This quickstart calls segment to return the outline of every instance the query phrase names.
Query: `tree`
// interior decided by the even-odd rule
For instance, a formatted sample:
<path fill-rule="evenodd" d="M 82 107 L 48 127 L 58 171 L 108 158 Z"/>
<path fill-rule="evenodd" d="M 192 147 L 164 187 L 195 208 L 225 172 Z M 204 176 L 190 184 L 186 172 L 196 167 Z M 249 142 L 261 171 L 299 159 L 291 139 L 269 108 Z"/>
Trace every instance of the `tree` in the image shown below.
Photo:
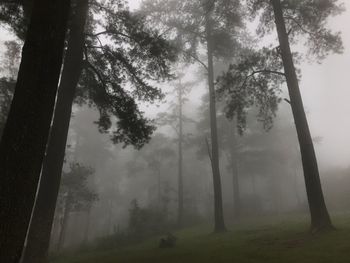
<path fill-rule="evenodd" d="M 183 224 L 184 210 L 184 194 L 183 171 L 183 145 L 186 134 L 184 134 L 183 127 L 184 123 L 192 120 L 183 115 L 183 107 L 186 101 L 185 95 L 189 93 L 189 83 L 182 83 L 181 78 L 177 81 L 180 83 L 173 85 L 175 86 L 176 98 L 177 102 L 170 105 L 171 113 L 162 113 L 158 114 L 158 121 L 160 125 L 170 125 L 173 129 L 177 135 L 178 149 L 178 186 L 177 190 L 178 194 L 178 214 L 177 223 L 180 228 Z"/>
<path fill-rule="evenodd" d="M 211 149 L 214 196 L 215 232 L 221 232 L 226 231 L 223 212 L 221 182 L 219 164 L 219 155 L 217 131 L 216 108 L 216 96 L 214 86 L 214 58 L 233 57 L 238 43 L 238 28 L 242 26 L 240 14 L 241 8 L 239 1 L 228 1 L 224 0 L 218 1 L 209 0 L 187 1 L 161 0 L 159 1 L 147 1 L 143 8 L 146 12 L 150 12 L 154 20 L 160 22 L 166 27 L 165 31 L 171 36 L 175 35 L 174 41 L 179 44 L 186 59 L 193 62 L 197 62 L 202 65 L 208 75 L 208 85 L 210 97 L 210 101 L 209 105 L 210 109 L 211 139 L 212 146 Z M 200 59 L 200 47 L 205 48 L 207 59 L 207 64 Z"/>
<path fill-rule="evenodd" d="M 145 148 L 144 158 L 149 168 L 153 173 L 153 174 L 157 179 L 157 208 L 161 210 L 163 204 L 162 191 L 162 168 L 165 166 L 163 165 L 170 162 L 175 158 L 175 153 L 172 148 L 167 145 L 169 143 L 168 138 L 161 134 L 156 134 L 153 139 L 153 144 L 148 145 Z"/>
<path fill-rule="evenodd" d="M 289 39 L 284 19 L 284 12 L 280 0 L 272 0 L 271 2 L 274 12 L 275 20 L 280 46 L 280 50 L 284 68 L 290 99 L 293 114 L 300 146 L 306 187 L 311 217 L 311 231 L 315 232 L 332 228 L 332 224 L 324 200 L 315 152 L 313 145 L 312 139 L 307 120 L 300 92 L 298 80 L 289 43 Z M 335 37 L 334 41 L 339 41 L 339 39 Z M 330 48 L 338 48 L 339 46 L 335 47 L 330 46 Z M 319 20 L 319 15 L 317 15 L 317 20 Z"/>
<path fill-rule="evenodd" d="M 292 53 L 290 43 L 296 41 L 297 37 L 304 36 L 308 50 L 308 58 L 315 57 L 319 62 L 331 52 L 342 53 L 342 43 L 339 33 L 335 33 L 326 28 L 327 17 L 339 14 L 343 9 L 337 0 L 313 1 L 249 0 L 247 4 L 252 17 L 260 16 L 260 24 L 257 32 L 261 37 L 277 28 L 279 45 L 275 50 L 264 49 L 255 55 L 255 63 L 246 63 L 254 61 L 250 59 L 230 68 L 229 73 L 224 78 L 228 85 L 222 86 L 235 86 L 230 92 L 232 96 L 230 109 L 239 113 L 245 108 L 233 104 L 239 96 L 233 98 L 235 93 L 254 87 L 263 88 L 264 93 L 251 92 L 259 95 L 258 100 L 261 106 L 261 113 L 269 120 L 273 120 L 269 116 L 275 111 L 277 103 L 276 83 L 286 81 L 290 99 L 285 99 L 291 106 L 298 138 L 310 211 L 311 217 L 311 231 L 315 232 L 333 228 L 324 200 L 314 148 L 300 92 L 297 71 L 294 63 L 298 61 L 297 53 Z M 236 70 L 241 68 L 237 65 L 245 66 L 245 73 L 243 79 L 238 77 Z M 252 98 L 248 96 L 240 101 L 251 102 Z M 272 60 L 277 62 L 271 64 Z M 234 79 L 236 84 L 232 85 Z"/>
<path fill-rule="evenodd" d="M 65 60 L 47 152 L 43 168 L 41 183 L 28 240 L 27 259 L 36 262 L 45 258 L 47 253 L 58 190 L 64 157 L 73 101 L 95 105 L 101 114 L 98 123 L 101 132 L 110 132 L 112 115 L 117 117 L 117 129 L 110 135 L 114 143 L 122 143 L 140 148 L 149 140 L 154 128 L 151 122 L 143 116 L 136 103 L 136 99 L 151 101 L 162 98 L 162 92 L 146 82 L 151 79 L 165 79 L 171 76 L 169 65 L 176 57 L 175 50 L 156 32 L 149 30 L 143 22 L 142 18 L 132 14 L 116 1 L 111 0 L 103 3 L 93 2 L 89 6 L 86 0 L 76 0 L 70 26 L 68 45 L 65 56 Z M 103 30 L 96 33 L 95 22 L 90 19 L 96 13 L 105 17 L 105 24 L 99 23 Z M 129 80 L 132 84 L 133 92 L 129 93 L 124 87 Z M 112 41 L 108 44 L 103 44 L 100 38 L 102 34 Z M 87 17 L 90 17 L 89 23 L 85 26 Z"/>
<path fill-rule="evenodd" d="M 17 41 L 5 41 L 6 51 L 3 57 L 2 65 L 3 65 L 0 70 L 4 73 L 0 80 L 0 140 L 1 138 L 3 129 L 5 125 L 7 117 L 10 107 L 14 91 L 15 85 L 15 80 L 17 77 L 18 69 L 20 61 L 20 57 L 21 47 Z"/>
<path fill-rule="evenodd" d="M 66 231 L 70 213 L 78 211 L 89 211 L 93 203 L 97 200 L 98 196 L 95 192 L 90 189 L 87 184 L 90 176 L 94 174 L 94 170 L 92 168 L 86 167 L 78 163 L 70 163 L 70 172 L 63 172 L 59 195 L 58 200 L 58 211 L 62 211 L 61 221 L 61 228 L 59 236 L 58 251 L 62 249 L 64 244 Z"/>
<path fill-rule="evenodd" d="M 65 57 L 61 79 L 58 92 L 51 130 L 46 153 L 43 165 L 38 194 L 36 200 L 32 219 L 28 234 L 27 243 L 23 257 L 25 262 L 45 262 L 47 256 L 52 225 L 54 217 L 56 202 L 61 178 L 61 174 L 70 120 L 73 101 L 75 96 L 75 89 L 78 83 L 82 69 L 84 41 L 85 37 L 84 32 L 86 17 L 87 19 L 88 4 L 88 0 L 77 0 L 73 9 L 69 31 L 68 47 L 65 53 Z"/>
<path fill-rule="evenodd" d="M 5 126 L 8 113 L 11 103 L 15 86 L 15 82 L 12 80 L 5 77 L 0 78 L 0 141 L 1 139 L 2 133 Z"/>
<path fill-rule="evenodd" d="M 55 99 L 62 60 L 63 48 L 70 5 L 70 0 L 61 1 L 51 0 L 53 1 L 35 0 L 22 54 L 22 58 L 13 99 L 0 145 L 0 168 L 1 172 L 0 193 L 0 257 L 3 262 L 18 262 L 20 259 L 34 201 L 47 141 Z"/>

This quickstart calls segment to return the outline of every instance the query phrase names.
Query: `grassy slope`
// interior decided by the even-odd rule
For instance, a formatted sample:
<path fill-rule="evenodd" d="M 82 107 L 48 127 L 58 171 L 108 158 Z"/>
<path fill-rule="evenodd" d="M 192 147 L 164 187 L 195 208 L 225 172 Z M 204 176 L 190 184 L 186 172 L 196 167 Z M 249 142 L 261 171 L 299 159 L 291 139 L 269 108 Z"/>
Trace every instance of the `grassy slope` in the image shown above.
<path fill-rule="evenodd" d="M 183 230 L 176 233 L 178 240 L 176 248 L 168 249 L 161 249 L 157 248 L 159 238 L 150 239 L 138 245 L 107 251 L 97 251 L 55 260 L 54 263 L 110 263 L 114 262 L 133 263 L 184 263 L 188 262 L 195 263 L 224 263 L 228 262 L 247 263 L 320 263 L 350 263 L 350 216 L 343 216 L 334 219 L 338 230 L 313 236 L 307 233 L 308 229 L 307 220 L 303 219 L 274 223 L 268 222 L 256 224 L 246 222 L 234 227 L 227 233 L 214 235 L 210 234 L 210 227 L 200 227 Z"/>

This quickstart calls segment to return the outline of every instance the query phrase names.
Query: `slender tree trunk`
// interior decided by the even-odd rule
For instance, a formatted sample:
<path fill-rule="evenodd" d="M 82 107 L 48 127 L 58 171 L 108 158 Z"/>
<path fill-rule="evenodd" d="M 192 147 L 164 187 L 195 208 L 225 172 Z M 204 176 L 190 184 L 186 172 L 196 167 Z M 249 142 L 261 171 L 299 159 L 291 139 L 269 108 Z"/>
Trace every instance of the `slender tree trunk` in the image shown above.
<path fill-rule="evenodd" d="M 108 237 L 111 233 L 112 225 L 112 213 L 113 205 L 112 200 L 109 200 L 108 210 L 108 214 L 107 229 L 107 235 Z"/>
<path fill-rule="evenodd" d="M 207 44 L 208 66 L 208 83 L 209 89 L 210 111 L 211 138 L 212 147 L 211 148 L 213 180 L 214 190 L 214 204 L 215 232 L 222 232 L 226 231 L 224 220 L 222 196 L 221 182 L 219 164 L 219 157 L 218 142 L 217 127 L 216 104 L 216 100 L 214 82 L 213 58 L 213 54 L 211 20 L 211 12 L 207 12 L 206 17 L 206 36 Z"/>
<path fill-rule="evenodd" d="M 1 263 L 16 263 L 20 260 L 34 202 L 42 164 L 45 152 L 55 100 L 62 61 L 63 48 L 70 5 L 70 0 L 35 0 L 31 19 L 22 53 L 22 59 L 18 75 L 15 92 L 11 107 L 0 145 L 0 169 L 1 173 L 0 182 L 0 253 Z"/>
<path fill-rule="evenodd" d="M 297 169 L 294 169 L 294 173 L 293 177 L 294 181 L 294 189 L 296 197 L 297 203 L 298 208 L 301 207 L 301 202 L 299 194 L 298 183 L 298 174 Z"/>
<path fill-rule="evenodd" d="M 64 245 L 66 232 L 67 227 L 69 218 L 70 210 L 71 197 L 69 193 L 66 200 L 65 208 L 64 209 L 64 213 L 62 221 L 61 226 L 58 243 L 58 251 L 60 252 L 62 249 Z M 26 263 L 25 261 L 24 263 Z"/>
<path fill-rule="evenodd" d="M 303 104 L 293 60 L 292 54 L 287 33 L 280 0 L 270 0 L 274 10 L 275 20 L 280 46 L 281 54 L 284 66 L 292 110 L 293 114 L 300 147 L 305 180 L 307 194 L 311 218 L 311 231 L 314 232 L 333 228 L 325 203 L 319 175 L 318 167 L 312 139 L 309 128 Z"/>
<path fill-rule="evenodd" d="M 161 205 L 161 171 L 159 166 L 158 169 L 158 176 L 157 180 L 158 194 L 158 208 L 160 211 Z"/>
<path fill-rule="evenodd" d="M 257 210 L 257 197 L 258 199 L 257 195 L 256 182 L 256 178 L 254 173 L 252 174 L 251 175 L 251 180 L 252 188 L 253 204 L 254 211 L 256 214 Z"/>
<path fill-rule="evenodd" d="M 239 177 L 238 166 L 237 145 L 235 129 L 235 125 L 236 124 L 232 123 L 232 130 L 230 140 L 231 138 L 230 153 L 232 170 L 233 190 L 233 201 L 234 215 L 234 219 L 239 219 L 240 215 L 240 196 Z"/>
<path fill-rule="evenodd" d="M 48 251 L 52 226 L 61 177 L 63 163 L 71 115 L 71 111 L 77 84 L 80 76 L 83 60 L 84 34 L 84 29 L 88 7 L 88 0 L 77 0 L 70 26 L 69 38 L 59 90 L 47 149 L 46 155 L 44 161 L 38 194 L 28 235 L 28 243 L 24 253 L 24 263 L 37 263 L 46 262 Z"/>
<path fill-rule="evenodd" d="M 178 164 L 178 226 L 181 227 L 183 223 L 183 209 L 184 211 L 183 204 L 183 174 L 183 153 L 182 149 L 183 135 L 183 117 L 182 108 L 183 104 L 182 93 L 182 86 L 180 86 L 179 89 L 178 99 L 179 99 L 179 131 L 178 152 L 178 159 L 179 157 Z"/>
<path fill-rule="evenodd" d="M 87 212 L 86 219 L 86 223 L 84 233 L 84 238 L 83 243 L 86 244 L 88 243 L 89 239 L 90 222 L 91 211 L 91 207 L 89 207 Z"/>

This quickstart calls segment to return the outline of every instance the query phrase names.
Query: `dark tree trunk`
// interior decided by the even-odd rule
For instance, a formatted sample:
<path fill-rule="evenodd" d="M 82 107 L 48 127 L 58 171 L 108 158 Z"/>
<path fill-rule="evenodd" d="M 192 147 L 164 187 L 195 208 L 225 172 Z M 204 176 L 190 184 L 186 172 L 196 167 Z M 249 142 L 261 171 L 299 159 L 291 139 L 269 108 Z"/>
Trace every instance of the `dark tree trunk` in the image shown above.
<path fill-rule="evenodd" d="M 62 61 L 63 48 L 70 5 L 70 0 L 35 0 L 31 19 L 22 53 L 22 59 L 18 75 L 15 93 L 0 145 L 0 169 L 1 173 L 0 184 L 0 257 L 2 263 L 16 263 L 20 260 L 34 202 L 42 164 L 45 152 L 55 100 Z"/>
<path fill-rule="evenodd" d="M 210 13 L 212 12 L 207 12 L 206 17 L 206 36 L 207 44 L 208 66 L 208 79 L 209 93 L 210 115 L 211 137 L 211 149 L 212 169 L 213 175 L 214 197 L 214 204 L 215 232 L 222 232 L 226 231 L 226 227 L 225 227 L 223 210 L 221 182 L 219 164 L 219 158 L 218 141 L 217 128 L 216 105 L 216 101 L 214 81 L 213 58 L 213 54 L 211 20 Z"/>
<path fill-rule="evenodd" d="M 183 119 L 182 106 L 183 102 L 182 95 L 182 86 L 180 86 L 179 89 L 179 99 L 178 97 L 179 103 L 179 131 L 178 152 L 178 202 L 178 226 L 181 227 L 183 223 L 183 209 L 184 211 L 183 205 L 184 207 L 183 200 L 184 200 L 183 195 L 183 154 L 182 150 L 183 134 Z"/>
<path fill-rule="evenodd" d="M 24 255 L 24 263 L 39 263 L 47 261 L 47 257 L 50 239 L 51 230 L 54 217 L 57 198 L 58 194 L 65 151 L 71 115 L 71 111 L 77 84 L 80 76 L 83 60 L 84 34 L 84 29 L 88 7 L 88 0 L 78 0 L 73 13 L 68 43 L 60 85 L 54 114 L 53 121 L 46 154 L 44 161 L 38 194 L 28 235 L 28 240 Z"/>
<path fill-rule="evenodd" d="M 280 46 L 281 54 L 284 66 L 287 83 L 290 99 L 293 114 L 300 147 L 304 174 L 309 207 L 311 215 L 311 231 L 314 232 L 333 228 L 325 203 L 320 180 L 317 162 L 312 139 L 303 105 L 302 98 L 300 92 L 298 80 L 294 65 L 287 32 L 283 15 L 283 12 L 280 0 L 270 0 L 274 10 L 275 20 Z"/>

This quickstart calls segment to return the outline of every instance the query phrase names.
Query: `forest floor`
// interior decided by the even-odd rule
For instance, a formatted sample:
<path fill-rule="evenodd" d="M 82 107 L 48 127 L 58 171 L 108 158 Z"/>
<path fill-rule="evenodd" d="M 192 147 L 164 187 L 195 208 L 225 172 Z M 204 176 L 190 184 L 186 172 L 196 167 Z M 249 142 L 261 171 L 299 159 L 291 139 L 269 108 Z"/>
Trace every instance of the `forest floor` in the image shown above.
<path fill-rule="evenodd" d="M 149 239 L 139 244 L 111 250 L 99 250 L 57 258 L 52 263 L 113 263 L 117 262 L 128 263 L 216 263 L 226 263 L 230 262 L 245 263 L 350 263 L 350 215 L 332 217 L 337 230 L 312 236 L 308 231 L 308 220 L 304 218 L 286 218 L 277 220 L 263 219 L 258 223 L 245 221 L 230 227 L 228 232 L 220 234 L 212 234 L 209 226 L 196 227 L 174 232 L 178 239 L 175 248 L 158 249 L 159 237 Z"/>

